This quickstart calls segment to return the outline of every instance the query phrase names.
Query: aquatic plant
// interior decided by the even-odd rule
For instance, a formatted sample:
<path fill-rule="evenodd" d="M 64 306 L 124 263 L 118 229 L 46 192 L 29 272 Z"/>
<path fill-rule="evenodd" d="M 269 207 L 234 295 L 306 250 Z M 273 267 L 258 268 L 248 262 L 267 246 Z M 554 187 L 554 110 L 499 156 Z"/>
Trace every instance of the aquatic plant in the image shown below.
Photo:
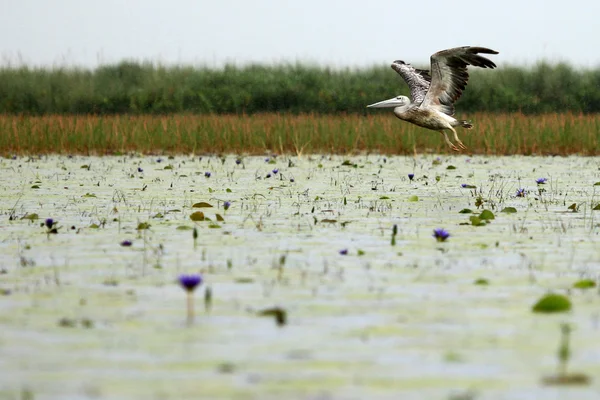
<path fill-rule="evenodd" d="M 521 189 L 517 189 L 516 196 L 517 197 L 525 197 L 526 195 L 526 190 L 523 188 L 519 188 Z"/>
<path fill-rule="evenodd" d="M 398 231 L 397 224 L 394 224 L 393 227 L 392 232 L 391 245 L 394 246 L 396 245 L 396 236 Z"/>
<path fill-rule="evenodd" d="M 273 169 L 272 172 L 274 175 L 278 173 L 279 171 L 279 169 L 275 168 L 277 169 Z"/>
<path fill-rule="evenodd" d="M 408 177 L 411 182 L 414 178 L 414 174 L 413 173 L 409 173 L 408 176 Z"/>
<path fill-rule="evenodd" d="M 210 178 L 211 176 L 211 172 L 208 171 L 204 173 L 204 175 L 206 178 Z"/>
<path fill-rule="evenodd" d="M 347 255 L 348 253 L 348 249 L 346 248 L 339 250 L 339 254 L 342 255 Z"/>
<path fill-rule="evenodd" d="M 545 184 L 546 184 L 547 180 L 547 178 L 539 178 L 535 180 L 538 185 Z"/>
<path fill-rule="evenodd" d="M 439 242 L 445 242 L 450 236 L 449 232 L 442 228 L 438 228 L 433 230 L 433 237 Z"/>
<path fill-rule="evenodd" d="M 231 204 L 231 202 L 229 201 L 225 201 L 223 204 L 224 210 L 226 211 L 230 208 Z"/>
<path fill-rule="evenodd" d="M 133 242 L 130 240 L 124 240 L 119 244 L 123 247 L 128 247 L 132 246 Z"/>
<path fill-rule="evenodd" d="M 178 280 L 180 285 L 187 293 L 187 320 L 188 324 L 192 324 L 194 317 L 193 294 L 197 287 L 200 286 L 203 280 L 201 275 L 197 274 L 186 275 L 184 274 L 179 276 Z"/>

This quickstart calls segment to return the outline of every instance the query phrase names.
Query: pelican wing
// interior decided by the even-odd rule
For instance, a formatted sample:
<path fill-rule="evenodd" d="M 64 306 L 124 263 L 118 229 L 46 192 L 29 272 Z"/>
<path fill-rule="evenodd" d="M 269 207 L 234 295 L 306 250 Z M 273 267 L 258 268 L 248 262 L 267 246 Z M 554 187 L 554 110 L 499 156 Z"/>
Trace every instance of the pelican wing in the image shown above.
<path fill-rule="evenodd" d="M 477 53 L 494 54 L 499 53 L 488 48 L 464 46 L 441 51 L 436 53 L 431 56 L 431 84 L 429 90 L 426 94 L 420 107 L 423 108 L 430 107 L 437 108 L 441 111 L 451 116 L 454 114 L 454 104 L 460 97 L 467 84 L 469 76 L 467 70 L 468 65 L 484 68 L 495 68 L 496 66 L 492 61 L 482 56 Z"/>
<path fill-rule="evenodd" d="M 409 64 L 407 64 L 400 60 L 397 60 L 392 63 L 391 68 L 395 70 L 405 81 L 409 87 L 411 94 L 413 104 L 414 103 L 420 104 L 424 99 L 426 94 L 430 87 L 431 77 L 428 71 L 414 68 Z"/>

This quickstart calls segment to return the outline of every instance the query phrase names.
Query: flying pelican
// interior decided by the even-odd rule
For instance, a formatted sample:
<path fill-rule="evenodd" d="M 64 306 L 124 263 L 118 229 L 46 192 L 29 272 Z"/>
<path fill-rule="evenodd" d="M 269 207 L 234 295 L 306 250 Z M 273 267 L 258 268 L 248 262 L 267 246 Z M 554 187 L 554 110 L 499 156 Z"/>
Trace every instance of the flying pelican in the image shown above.
<path fill-rule="evenodd" d="M 407 96 L 399 96 L 366 106 L 373 108 L 394 108 L 394 113 L 398 118 L 428 129 L 438 131 L 443 134 L 446 142 L 453 150 L 460 151 L 458 147 L 451 142 L 445 130 L 453 131 L 455 141 L 462 150 L 467 148 L 460 140 L 454 127 L 459 126 L 470 130 L 474 126 L 465 120 L 458 120 L 454 118 L 454 104 L 460 97 L 467 84 L 469 76 L 467 72 L 468 65 L 484 68 L 493 68 L 497 67 L 491 60 L 477 54 L 498 54 L 498 52 L 487 48 L 464 46 L 437 52 L 430 57 L 431 71 L 417 69 L 399 60 L 394 61 L 391 66 L 405 81 L 409 87 L 411 93 L 412 101 Z"/>

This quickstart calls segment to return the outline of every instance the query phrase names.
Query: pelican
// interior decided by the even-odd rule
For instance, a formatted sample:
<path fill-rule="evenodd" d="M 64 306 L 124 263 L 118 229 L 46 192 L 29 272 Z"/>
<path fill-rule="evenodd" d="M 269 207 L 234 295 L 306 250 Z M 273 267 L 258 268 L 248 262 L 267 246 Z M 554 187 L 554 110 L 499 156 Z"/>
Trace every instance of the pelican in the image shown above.
<path fill-rule="evenodd" d="M 467 121 L 454 119 L 454 104 L 460 97 L 467 84 L 469 76 L 467 70 L 468 65 L 484 68 L 496 68 L 496 64 L 477 53 L 498 54 L 498 52 L 487 48 L 479 47 L 463 46 L 437 52 L 430 57 L 431 71 L 417 69 L 402 61 L 398 60 L 394 61 L 391 66 L 405 81 L 409 87 L 412 100 L 405 96 L 399 96 L 366 106 L 372 108 L 394 108 L 394 113 L 398 118 L 428 129 L 441 132 L 446 142 L 454 151 L 467 148 L 460 140 L 454 127 L 460 126 L 469 130 L 474 126 Z M 446 130 L 451 130 L 458 147 L 450 141 Z"/>

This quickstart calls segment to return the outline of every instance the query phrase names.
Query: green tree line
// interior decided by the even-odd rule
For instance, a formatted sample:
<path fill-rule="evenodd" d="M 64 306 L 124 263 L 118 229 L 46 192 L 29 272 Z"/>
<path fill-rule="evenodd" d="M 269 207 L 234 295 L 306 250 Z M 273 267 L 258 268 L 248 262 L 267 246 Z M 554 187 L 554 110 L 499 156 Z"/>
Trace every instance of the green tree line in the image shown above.
<path fill-rule="evenodd" d="M 365 105 L 401 94 L 408 95 L 408 88 L 399 76 L 386 65 L 359 69 L 335 69 L 307 64 L 228 66 L 218 69 L 183 66 L 166 66 L 128 61 L 113 65 L 100 66 L 94 69 L 64 68 L 0 67 L 0 113 L 17 114 L 125 114 L 289 112 L 294 113 L 365 113 Z M 578 69 L 564 63 L 552 64 L 542 62 L 530 67 L 505 66 L 494 70 L 472 69 L 468 88 L 459 102 L 460 112 L 473 112 L 477 111 L 539 113 L 563 111 L 591 113 L 600 111 L 600 69 Z"/>

